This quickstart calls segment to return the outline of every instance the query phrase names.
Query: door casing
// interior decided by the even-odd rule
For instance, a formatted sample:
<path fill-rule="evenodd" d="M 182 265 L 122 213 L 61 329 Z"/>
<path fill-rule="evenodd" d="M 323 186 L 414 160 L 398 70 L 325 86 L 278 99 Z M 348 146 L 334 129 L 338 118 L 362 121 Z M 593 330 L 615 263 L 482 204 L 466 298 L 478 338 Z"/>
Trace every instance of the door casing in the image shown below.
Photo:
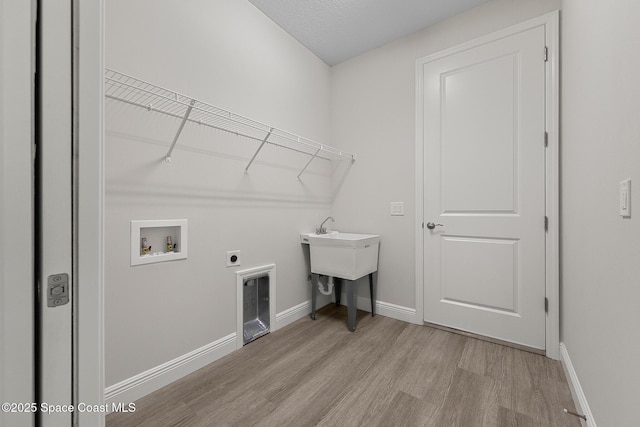
<path fill-rule="evenodd" d="M 38 112 L 36 123 L 37 140 L 36 167 L 36 190 L 35 194 L 37 242 L 36 253 L 36 274 L 39 286 L 37 333 L 38 347 L 37 363 L 39 367 L 36 380 L 37 400 L 40 405 L 58 405 L 65 407 L 73 404 L 72 345 L 72 308 L 74 304 L 72 264 L 73 249 L 72 234 L 72 159 L 73 113 L 72 94 L 72 31 L 71 2 L 67 0 L 38 2 L 37 75 L 38 98 L 36 105 Z M 40 411 L 37 415 L 38 424 L 44 427 L 68 426 L 72 423 L 73 411 Z M 49 284 L 63 275 L 67 275 L 66 295 L 67 303 L 63 305 L 49 306 L 54 297 L 50 293 Z"/>
<path fill-rule="evenodd" d="M 0 93 L 7 96 L 1 97 L 0 120 L 0 149 L 6 157 L 0 156 L 0 230 L 1 239 L 0 282 L 0 314 L 2 331 L 0 335 L 0 394 L 3 402 L 35 403 L 34 346 L 34 319 L 35 305 L 33 181 L 34 95 L 36 0 L 18 2 L 0 0 L 0 33 L 8 37 L 0 38 Z M 101 407 L 104 403 L 104 370 L 103 307 L 104 261 L 103 236 L 104 176 L 103 170 L 104 134 L 103 118 L 104 89 L 104 0 L 71 0 L 73 5 L 73 50 L 75 71 L 74 126 L 74 170 L 75 178 L 74 197 L 79 208 L 74 214 L 75 254 L 73 273 L 77 306 L 74 311 L 78 342 L 74 374 L 77 380 L 74 401 Z M 28 412 L 19 413 L 0 413 L 0 425 L 34 426 L 35 415 Z M 104 426 L 105 413 L 97 411 L 75 412 L 75 425 Z"/>
<path fill-rule="evenodd" d="M 35 401 L 34 342 L 34 305 L 35 291 L 34 280 L 33 223 L 33 157 L 34 129 L 33 122 L 34 92 L 33 81 L 34 75 L 35 23 L 33 2 L 0 0 L 0 239 L 0 402 L 20 403 L 30 403 Z M 30 427 L 34 425 L 35 414 L 27 412 L 16 413 L 0 411 L 0 425 L 19 427 Z"/>
<path fill-rule="evenodd" d="M 546 54 L 545 118 L 548 141 L 545 157 L 546 215 L 548 219 L 548 230 L 546 236 L 546 281 L 545 288 L 548 301 L 548 311 L 546 315 L 546 356 L 555 359 L 560 359 L 559 342 L 559 10 L 544 15 L 470 41 L 421 58 L 416 60 L 416 189 L 416 231 L 415 266 L 416 324 L 424 324 L 424 305 L 423 301 L 425 273 L 424 268 L 424 227 L 425 221 L 423 203 L 424 196 L 423 97 L 422 67 L 425 63 L 508 36 L 515 33 L 542 26 L 545 31 L 547 52 L 541 52 L 541 56 Z"/>
<path fill-rule="evenodd" d="M 74 256 L 74 289 L 76 306 L 74 310 L 77 342 L 74 371 L 77 380 L 74 395 L 74 401 L 103 407 L 105 386 L 104 373 L 104 176 L 104 32 L 105 0 L 73 0 L 73 42 L 75 74 L 74 120 L 75 124 L 74 150 L 77 155 L 74 161 L 74 174 L 75 178 L 74 197 L 77 208 L 74 219 L 74 231 L 76 238 L 76 250 Z M 102 427 L 105 423 L 105 413 L 101 411 L 77 411 L 76 425 Z"/>

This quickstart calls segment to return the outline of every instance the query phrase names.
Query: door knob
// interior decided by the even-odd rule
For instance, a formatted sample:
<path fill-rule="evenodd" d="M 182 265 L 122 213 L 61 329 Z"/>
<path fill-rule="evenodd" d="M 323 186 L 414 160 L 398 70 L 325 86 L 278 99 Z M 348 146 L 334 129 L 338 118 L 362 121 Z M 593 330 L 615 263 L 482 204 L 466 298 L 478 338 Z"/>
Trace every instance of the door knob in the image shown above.
<path fill-rule="evenodd" d="M 436 224 L 433 222 L 428 222 L 426 225 L 429 230 L 433 230 L 434 229 L 438 226 L 443 226 L 443 224 Z"/>

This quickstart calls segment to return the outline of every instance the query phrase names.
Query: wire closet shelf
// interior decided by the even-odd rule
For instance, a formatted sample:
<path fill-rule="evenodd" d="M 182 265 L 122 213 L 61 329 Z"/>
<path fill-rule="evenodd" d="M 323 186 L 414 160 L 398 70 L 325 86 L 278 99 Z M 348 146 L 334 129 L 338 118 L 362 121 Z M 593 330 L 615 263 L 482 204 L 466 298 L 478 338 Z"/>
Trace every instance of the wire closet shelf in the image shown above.
<path fill-rule="evenodd" d="M 245 117 L 196 99 L 111 69 L 105 68 L 105 94 L 107 98 L 113 99 L 152 111 L 161 113 L 181 120 L 179 127 L 165 158 L 166 162 L 171 162 L 171 156 L 182 131 L 187 122 L 195 123 L 261 142 L 244 171 L 248 170 L 265 144 L 269 144 L 308 155 L 311 157 L 297 176 L 298 180 L 314 159 L 355 161 L 355 155 L 276 128 Z"/>

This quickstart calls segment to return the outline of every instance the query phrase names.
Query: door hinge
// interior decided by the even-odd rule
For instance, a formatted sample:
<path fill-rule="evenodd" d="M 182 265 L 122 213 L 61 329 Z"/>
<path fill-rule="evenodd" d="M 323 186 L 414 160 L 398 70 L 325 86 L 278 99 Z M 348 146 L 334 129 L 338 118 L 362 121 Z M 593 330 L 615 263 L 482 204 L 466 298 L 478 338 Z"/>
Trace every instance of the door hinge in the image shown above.
<path fill-rule="evenodd" d="M 545 297 L 544 303 L 545 313 L 548 313 L 549 306 L 549 302 L 548 298 Z"/>
<path fill-rule="evenodd" d="M 548 62 L 548 48 L 546 45 L 544 48 L 544 61 L 547 62 Z"/>
<path fill-rule="evenodd" d="M 548 147 L 548 133 L 549 132 L 545 131 L 544 136 L 544 146 L 547 147 Z"/>
<path fill-rule="evenodd" d="M 424 222 L 422 222 L 422 229 L 424 229 Z"/>
<path fill-rule="evenodd" d="M 549 220 L 547 216 L 545 216 L 544 219 L 544 223 L 545 231 L 548 232 L 549 224 Z"/>

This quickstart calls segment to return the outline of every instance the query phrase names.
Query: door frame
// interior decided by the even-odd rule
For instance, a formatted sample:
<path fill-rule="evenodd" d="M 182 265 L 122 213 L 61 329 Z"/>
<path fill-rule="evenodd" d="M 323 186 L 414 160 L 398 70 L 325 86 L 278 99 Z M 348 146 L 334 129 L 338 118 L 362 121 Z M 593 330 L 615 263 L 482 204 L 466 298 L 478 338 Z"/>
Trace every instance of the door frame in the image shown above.
<path fill-rule="evenodd" d="M 36 0 L 17 2 L 0 0 L 0 33 L 11 37 L 0 37 L 0 94 L 0 125 L 0 151 L 5 154 L 0 159 L 0 243 L 0 267 L 0 314 L 2 318 L 0 334 L 0 395 L 2 402 L 28 403 L 35 402 L 34 343 L 34 216 L 33 209 L 34 73 Z M 104 329 L 103 308 L 104 264 L 103 233 L 104 179 L 103 167 L 104 135 L 103 117 L 104 89 L 104 0 L 72 0 L 75 66 L 74 171 L 75 175 L 74 250 L 74 291 L 77 304 L 75 308 L 77 351 L 76 355 L 74 401 L 92 405 L 104 405 Z M 15 414 L 0 412 L 0 425 L 33 426 L 34 416 L 30 413 Z M 77 425 L 104 426 L 104 412 L 75 412 Z"/>
<path fill-rule="evenodd" d="M 31 1 L 0 1 L 0 111 L 0 402 L 25 403 L 35 402 L 34 315 L 35 311 L 34 258 L 33 164 L 34 126 L 33 117 L 34 103 L 35 3 Z M 20 427 L 34 426 L 35 416 L 31 412 L 15 413 L 0 411 L 0 425 L 10 425 Z"/>
<path fill-rule="evenodd" d="M 76 305 L 75 293 L 71 291 L 74 281 L 72 255 L 74 251 L 72 239 L 73 218 L 72 187 L 73 95 L 72 75 L 72 3 L 68 0 L 40 0 L 37 7 L 36 70 L 36 113 L 35 127 L 36 137 L 35 186 L 35 271 L 38 290 L 36 317 L 36 400 L 39 404 L 69 405 L 74 404 L 72 367 L 74 362 L 73 354 L 72 309 Z M 40 411 L 36 417 L 36 424 L 43 427 L 64 426 L 71 424 L 74 413 L 66 411 L 48 413 Z M 67 276 L 66 303 L 51 305 L 49 286 L 54 285 L 63 273 Z"/>
<path fill-rule="evenodd" d="M 68 197 L 71 207 L 69 215 L 71 236 L 71 251 L 65 252 L 64 261 L 68 266 L 52 272 L 68 272 L 71 280 L 70 289 L 69 326 L 56 317 L 52 326 L 42 330 L 41 358 L 53 357 L 57 359 L 69 357 L 68 353 L 57 348 L 54 341 L 45 345 L 46 336 L 54 332 L 66 343 L 71 343 L 70 357 L 72 362 L 68 372 L 46 375 L 48 386 L 40 386 L 42 403 L 58 403 L 49 401 L 52 392 L 66 391 L 67 383 L 71 385 L 69 401 L 77 409 L 69 413 L 39 415 L 41 425 L 71 425 L 88 425 L 103 426 L 108 409 L 104 404 L 104 230 L 103 217 L 104 195 L 104 111 L 104 0 L 61 0 L 58 9 L 43 9 L 42 0 L 38 2 L 43 41 L 38 40 L 42 67 L 65 71 L 54 78 L 69 79 L 59 87 L 44 89 L 42 93 L 64 98 L 64 104 L 72 110 L 62 118 L 50 116 L 51 105 L 55 105 L 55 100 L 49 99 L 41 119 L 66 139 L 71 139 L 71 151 L 64 142 L 39 151 L 43 169 L 49 169 L 58 163 L 71 167 L 71 193 Z M 48 266 L 63 265 L 51 245 L 43 243 L 39 262 Z M 44 192 L 41 196 L 45 209 L 51 197 L 51 188 L 43 187 Z M 40 317 L 44 321 L 51 319 L 50 308 L 44 308 Z M 53 40 L 46 34 L 54 27 L 62 28 Z M 43 233 L 52 234 L 49 230 L 55 226 L 42 226 Z M 45 84 L 52 86 L 51 77 L 45 77 Z M 46 378 L 42 369 L 39 377 Z M 55 330 L 63 325 L 63 331 Z"/>
<path fill-rule="evenodd" d="M 75 246 L 74 261 L 74 292 L 77 305 L 74 309 L 75 331 L 77 342 L 74 371 L 77 380 L 74 395 L 74 401 L 94 405 L 104 405 L 105 382 L 104 377 L 104 219 L 104 37 L 105 0 L 73 0 L 74 29 L 73 33 L 75 77 L 74 115 L 74 198 L 75 202 L 74 223 Z M 94 412 L 77 412 L 77 425 L 104 426 L 106 414 L 102 411 Z"/>
<path fill-rule="evenodd" d="M 559 200 L 559 15 L 558 10 L 543 15 L 435 53 L 416 60 L 416 182 L 415 267 L 415 284 L 416 324 L 424 324 L 424 233 L 424 185 L 423 108 L 424 92 L 422 66 L 429 62 L 540 26 L 544 27 L 547 50 L 545 97 L 545 118 L 548 141 L 545 157 L 546 216 L 548 217 L 548 230 L 546 234 L 546 278 L 545 291 L 548 302 L 548 310 L 546 316 L 545 336 L 546 357 L 560 360 L 559 266 L 559 235 L 560 229 Z M 545 53 L 541 52 L 541 59 Z"/>

